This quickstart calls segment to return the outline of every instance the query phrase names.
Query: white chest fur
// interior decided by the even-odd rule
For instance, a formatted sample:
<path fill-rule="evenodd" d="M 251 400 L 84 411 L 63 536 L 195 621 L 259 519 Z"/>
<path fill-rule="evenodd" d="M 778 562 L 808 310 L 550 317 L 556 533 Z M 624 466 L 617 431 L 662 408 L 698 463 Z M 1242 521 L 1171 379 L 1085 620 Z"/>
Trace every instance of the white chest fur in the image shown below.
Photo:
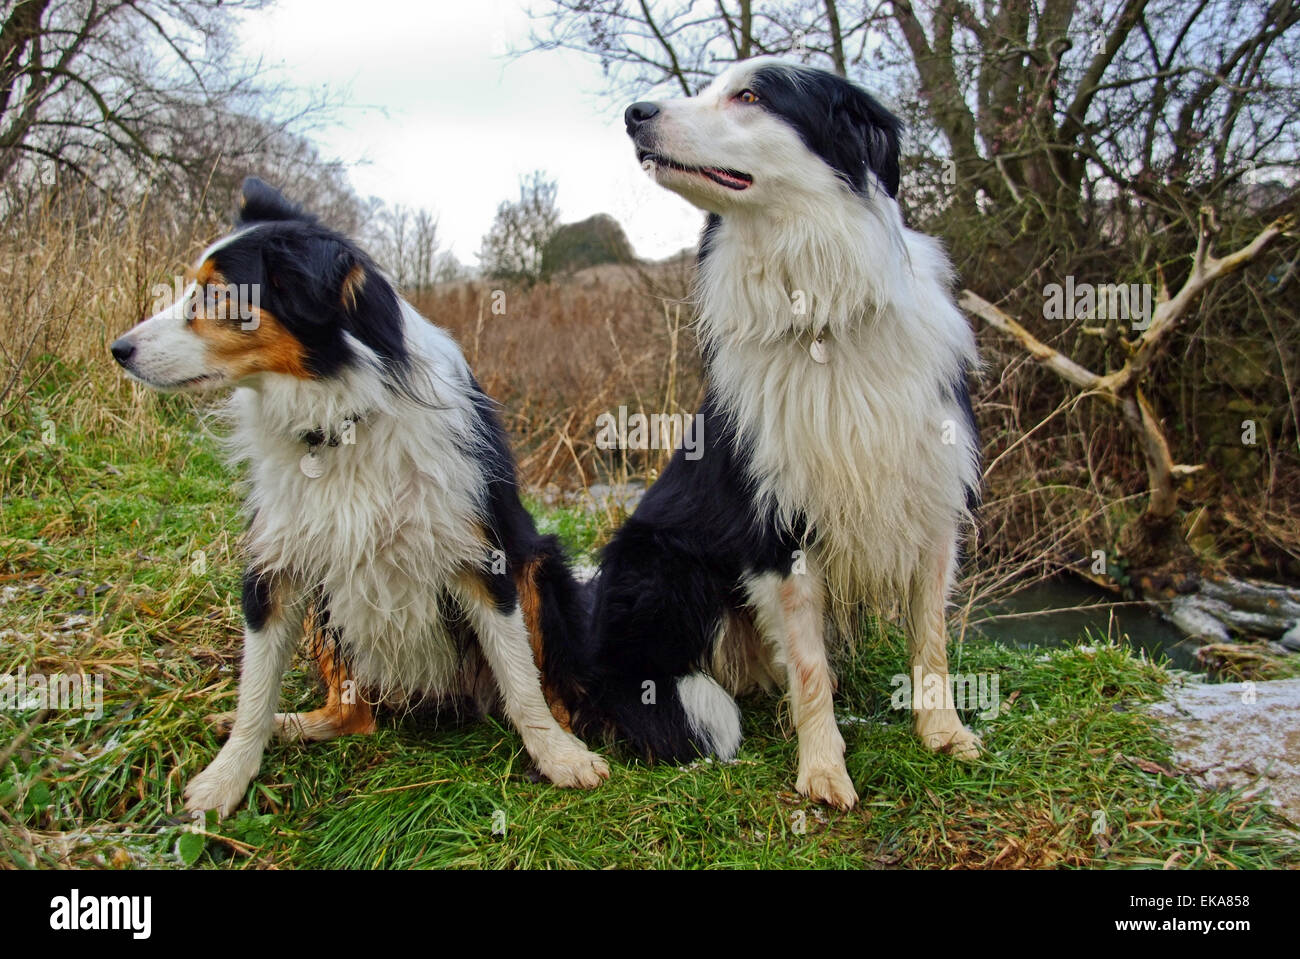
<path fill-rule="evenodd" d="M 760 499 L 788 523 L 804 517 L 815 532 L 814 552 L 835 597 L 849 601 L 878 600 L 905 588 L 925 554 L 948 543 L 965 514 L 966 489 L 977 483 L 975 440 L 950 388 L 975 360 L 972 332 L 948 295 L 948 264 L 935 241 L 897 226 L 897 234 L 872 218 L 871 224 L 856 224 L 857 251 L 820 236 L 792 252 L 765 249 L 761 232 L 740 228 L 721 236 L 701 275 L 701 329 L 713 359 L 709 371 L 714 389 L 733 416 L 752 458 L 751 468 Z M 865 225 L 876 229 L 875 242 L 861 240 Z M 792 309 L 802 292 L 804 312 Z"/>
<path fill-rule="evenodd" d="M 321 588 L 328 597 L 331 623 L 340 628 L 357 680 L 387 695 L 453 691 L 461 655 L 444 627 L 446 588 L 465 565 L 482 561 L 483 542 L 479 535 L 485 479 L 467 443 L 477 426 L 462 384 L 439 390 L 437 403 L 424 407 L 394 394 L 364 370 L 335 384 L 279 384 L 272 388 L 240 390 L 232 400 L 234 455 L 248 469 L 249 554 L 257 568 L 284 572 L 305 589 Z M 353 442 L 318 448 L 318 476 L 307 475 L 299 465 L 306 448 L 297 438 L 302 429 L 341 422 L 355 410 L 367 411 L 352 433 Z M 448 370 L 421 357 L 433 377 L 460 376 L 450 354 Z"/>

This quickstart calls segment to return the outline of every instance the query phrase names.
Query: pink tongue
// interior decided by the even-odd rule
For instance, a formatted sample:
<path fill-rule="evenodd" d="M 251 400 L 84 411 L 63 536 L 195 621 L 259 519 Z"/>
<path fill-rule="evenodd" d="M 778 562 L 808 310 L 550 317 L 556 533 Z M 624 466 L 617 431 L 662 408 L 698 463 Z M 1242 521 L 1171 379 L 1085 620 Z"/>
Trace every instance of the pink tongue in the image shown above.
<path fill-rule="evenodd" d="M 731 175 L 724 171 L 717 168 L 710 168 L 709 172 L 719 179 L 726 181 L 727 183 L 742 187 L 747 186 L 747 182 L 740 178 Z"/>

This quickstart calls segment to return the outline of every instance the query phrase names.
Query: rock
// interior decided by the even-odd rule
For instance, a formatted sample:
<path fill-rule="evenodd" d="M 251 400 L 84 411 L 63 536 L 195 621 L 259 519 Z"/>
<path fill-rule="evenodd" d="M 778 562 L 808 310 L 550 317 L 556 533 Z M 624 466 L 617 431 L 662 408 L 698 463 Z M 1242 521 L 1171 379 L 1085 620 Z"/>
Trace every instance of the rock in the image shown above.
<path fill-rule="evenodd" d="M 1265 636 L 1277 636 L 1285 632 L 1293 620 L 1268 614 L 1244 611 L 1237 609 L 1230 609 L 1218 617 L 1229 626 L 1241 631 L 1253 633 Z"/>
<path fill-rule="evenodd" d="M 1199 595 L 1177 596 L 1171 603 L 1167 615 L 1171 622 L 1187 635 L 1208 642 L 1230 642 L 1229 633 L 1220 618 L 1221 614 L 1231 610 L 1228 604 Z"/>
<path fill-rule="evenodd" d="M 1278 640 L 1278 644 L 1291 652 L 1300 652 L 1300 622 L 1297 622 L 1288 629 Z"/>
<path fill-rule="evenodd" d="M 1288 623 L 1300 619 L 1300 591 L 1282 586 L 1253 582 L 1231 578 L 1212 579 L 1207 577 L 1202 581 L 1201 592 L 1210 598 L 1228 603 L 1235 609 L 1278 618 Z"/>
<path fill-rule="evenodd" d="M 621 508 L 629 514 L 633 512 L 645 493 L 645 489 L 641 484 L 629 483 L 612 485 L 602 484 L 592 484 L 585 490 L 585 494 L 580 496 L 579 501 L 588 510 L 603 510 L 613 507 Z"/>
<path fill-rule="evenodd" d="M 1300 824 L 1300 679 L 1216 684 L 1203 683 L 1171 684 L 1165 700 L 1150 707 L 1151 714 L 1163 721 L 1173 746 L 1175 765 L 1210 788 L 1268 790 L 1267 801 L 1291 822 Z"/>

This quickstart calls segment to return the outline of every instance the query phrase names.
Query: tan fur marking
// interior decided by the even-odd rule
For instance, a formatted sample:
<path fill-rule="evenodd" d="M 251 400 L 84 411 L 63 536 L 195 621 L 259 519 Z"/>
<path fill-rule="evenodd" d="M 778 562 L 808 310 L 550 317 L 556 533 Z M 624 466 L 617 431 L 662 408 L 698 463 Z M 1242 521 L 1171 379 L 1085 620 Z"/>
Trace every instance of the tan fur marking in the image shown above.
<path fill-rule="evenodd" d="M 366 272 L 363 264 L 357 264 L 347 274 L 342 284 L 342 292 L 341 301 L 343 306 L 352 311 L 356 311 L 357 297 L 364 287 L 366 279 Z"/>
<path fill-rule="evenodd" d="M 482 567 L 466 567 L 458 574 L 457 579 L 462 588 L 467 592 L 472 593 L 479 602 L 489 605 L 495 605 L 495 601 L 483 580 L 484 571 Z M 484 538 L 484 549 L 487 550 L 486 540 Z"/>
<path fill-rule="evenodd" d="M 327 701 L 324 707 L 301 715 L 300 720 L 304 726 L 327 725 L 333 727 L 336 735 L 363 734 L 372 734 L 376 728 L 374 713 L 370 705 L 354 686 L 348 697 L 352 702 L 345 701 L 344 684 L 352 678 L 346 666 L 336 658 L 334 644 L 318 634 L 313 641 L 314 657 L 327 689 Z"/>
<path fill-rule="evenodd" d="M 773 646 L 764 643 L 749 610 L 741 610 L 728 613 L 722 628 L 722 634 L 715 646 L 710 668 L 713 677 L 734 697 L 760 689 L 770 691 L 777 689 L 786 681 L 784 667 L 773 660 Z"/>
<path fill-rule="evenodd" d="M 233 379 L 261 372 L 281 373 L 303 379 L 312 379 L 301 344 L 268 311 L 258 308 L 256 322 L 245 330 L 237 318 L 209 318 L 201 309 L 190 327 L 206 343 L 212 365 Z"/>
<path fill-rule="evenodd" d="M 198 289 L 190 330 L 204 341 L 209 353 L 209 362 L 232 380 L 260 372 L 280 373 L 303 379 L 313 379 L 307 368 L 302 346 L 271 313 L 258 307 L 253 322 L 246 322 L 236 315 L 208 315 L 208 303 L 204 291 L 207 286 L 227 286 L 227 281 L 212 259 L 208 259 L 196 270 L 195 279 Z"/>
<path fill-rule="evenodd" d="M 200 288 L 214 282 L 219 283 L 226 282 L 219 272 L 214 260 L 210 258 L 202 263 L 194 273 L 193 280 Z"/>
<path fill-rule="evenodd" d="M 542 677 L 542 690 L 547 703 L 558 724 L 567 732 L 571 732 L 571 717 L 565 705 L 554 692 L 546 677 L 541 619 L 541 597 L 536 584 L 538 562 L 534 560 L 520 569 L 516 577 L 516 587 L 535 663 Z"/>

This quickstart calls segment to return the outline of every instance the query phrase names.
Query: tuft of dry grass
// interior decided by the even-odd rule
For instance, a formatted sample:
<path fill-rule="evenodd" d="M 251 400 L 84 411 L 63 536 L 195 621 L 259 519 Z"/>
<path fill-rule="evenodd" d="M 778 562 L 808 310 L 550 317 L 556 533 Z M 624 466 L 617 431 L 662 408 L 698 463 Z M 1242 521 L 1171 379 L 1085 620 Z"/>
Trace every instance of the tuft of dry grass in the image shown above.
<path fill-rule="evenodd" d="M 484 282 L 451 284 L 412 295 L 413 306 L 458 338 L 483 388 L 498 402 L 513 439 L 525 484 L 541 488 L 553 483 L 564 489 L 584 488 L 592 483 L 652 478 L 665 463 L 671 450 L 609 451 L 596 448 L 597 416 L 624 406 L 631 412 L 694 413 L 701 399 L 701 368 L 690 322 L 689 269 L 682 263 L 645 268 L 610 266 L 589 268 L 561 281 L 515 291 Z"/>

